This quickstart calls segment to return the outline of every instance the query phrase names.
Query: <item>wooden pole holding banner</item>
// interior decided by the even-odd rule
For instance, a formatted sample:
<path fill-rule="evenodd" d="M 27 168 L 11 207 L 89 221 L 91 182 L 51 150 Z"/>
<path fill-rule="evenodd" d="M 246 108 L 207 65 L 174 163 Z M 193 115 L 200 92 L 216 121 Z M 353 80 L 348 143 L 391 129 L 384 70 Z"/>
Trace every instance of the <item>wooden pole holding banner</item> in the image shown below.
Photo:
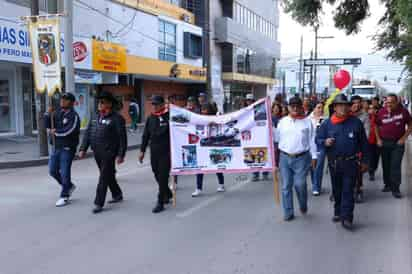
<path fill-rule="evenodd" d="M 176 183 L 177 177 L 173 176 L 170 176 L 172 181 L 172 189 L 173 199 L 172 204 L 174 208 L 176 208 L 177 200 L 176 192 L 177 186 L 177 181 Z"/>
<path fill-rule="evenodd" d="M 274 186 L 274 195 L 275 201 L 277 205 L 280 205 L 280 199 L 279 182 L 279 176 L 277 168 L 274 168 L 273 172 Z"/>

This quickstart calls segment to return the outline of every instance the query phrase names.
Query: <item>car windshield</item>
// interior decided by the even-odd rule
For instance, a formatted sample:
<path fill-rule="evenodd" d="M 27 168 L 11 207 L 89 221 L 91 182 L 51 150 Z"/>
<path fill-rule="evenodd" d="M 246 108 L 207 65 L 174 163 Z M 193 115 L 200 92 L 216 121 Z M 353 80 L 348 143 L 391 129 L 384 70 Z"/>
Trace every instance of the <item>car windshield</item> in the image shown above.
<path fill-rule="evenodd" d="M 364 95 L 376 94 L 375 93 L 375 89 L 373 88 L 353 88 L 353 94 Z"/>

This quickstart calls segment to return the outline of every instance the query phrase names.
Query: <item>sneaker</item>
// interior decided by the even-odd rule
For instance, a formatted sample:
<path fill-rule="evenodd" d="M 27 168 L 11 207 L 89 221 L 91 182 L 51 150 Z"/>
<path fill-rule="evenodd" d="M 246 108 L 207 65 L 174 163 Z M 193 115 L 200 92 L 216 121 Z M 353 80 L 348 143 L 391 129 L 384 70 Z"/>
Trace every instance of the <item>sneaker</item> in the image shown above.
<path fill-rule="evenodd" d="M 69 204 L 68 198 L 60 198 L 56 203 L 56 207 L 61 207 L 65 206 Z"/>
<path fill-rule="evenodd" d="M 225 192 L 225 187 L 222 185 L 221 185 L 217 188 L 217 192 Z"/>
<path fill-rule="evenodd" d="M 355 196 L 355 203 L 363 203 L 364 201 L 363 192 L 358 192 L 360 193 L 356 193 Z"/>
<path fill-rule="evenodd" d="M 72 184 L 71 188 L 69 190 L 69 196 L 72 196 L 73 193 L 76 189 L 76 185 Z"/>
<path fill-rule="evenodd" d="M 158 202 L 154 208 L 153 208 L 152 212 L 156 214 L 156 213 L 160 213 L 160 212 L 164 211 L 164 207 L 163 204 L 159 203 Z"/>
<path fill-rule="evenodd" d="M 202 194 L 202 190 L 198 189 L 197 189 L 192 193 L 192 197 L 197 197 L 201 195 Z"/>
<path fill-rule="evenodd" d="M 314 191 L 312 192 L 313 196 L 320 196 L 320 192 L 318 191 Z"/>

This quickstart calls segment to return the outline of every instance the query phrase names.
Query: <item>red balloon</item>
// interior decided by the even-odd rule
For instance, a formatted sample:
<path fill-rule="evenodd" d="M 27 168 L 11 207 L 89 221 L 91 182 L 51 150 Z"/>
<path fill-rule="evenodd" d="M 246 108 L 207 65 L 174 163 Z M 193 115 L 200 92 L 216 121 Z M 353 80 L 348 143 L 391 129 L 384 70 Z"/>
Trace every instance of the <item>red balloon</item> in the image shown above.
<path fill-rule="evenodd" d="M 345 70 L 338 70 L 334 76 L 334 80 L 335 86 L 341 90 L 345 88 L 350 82 L 351 80 L 351 76 L 349 72 Z"/>

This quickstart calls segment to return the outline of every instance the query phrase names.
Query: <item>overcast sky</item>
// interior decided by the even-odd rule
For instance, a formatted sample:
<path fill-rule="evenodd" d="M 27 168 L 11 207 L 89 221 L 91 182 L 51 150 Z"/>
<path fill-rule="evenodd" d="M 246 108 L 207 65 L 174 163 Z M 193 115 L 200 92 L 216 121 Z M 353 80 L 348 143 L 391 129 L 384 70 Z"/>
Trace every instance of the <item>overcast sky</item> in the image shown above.
<path fill-rule="evenodd" d="M 356 74 L 357 78 L 367 78 L 373 80 L 377 80 L 390 90 L 397 92 L 403 87 L 399 83 L 398 85 L 397 80 L 403 67 L 399 64 L 388 61 L 384 58 L 385 52 L 375 52 L 374 47 L 375 44 L 371 37 L 379 31 L 378 25 L 378 21 L 385 12 L 385 7 L 381 5 L 379 0 L 370 0 L 371 7 L 370 10 L 371 16 L 362 23 L 361 28 L 361 32 L 355 35 L 347 36 L 344 31 L 336 29 L 333 22 L 333 8 L 328 6 L 325 10 L 322 19 L 322 23 L 319 29 L 319 36 L 334 36 L 334 39 L 318 39 L 318 52 L 319 58 L 351 58 L 362 57 L 362 65 L 356 69 Z M 314 47 L 315 42 L 313 29 L 308 27 L 303 27 L 292 19 L 289 15 L 284 13 L 282 8 L 280 8 L 280 13 L 279 40 L 281 44 L 281 65 L 287 63 L 289 67 L 297 66 L 297 61 L 299 57 L 300 47 L 300 38 L 303 34 L 304 59 L 310 57 L 310 52 Z M 322 78 L 322 71 L 319 81 L 326 85 L 328 79 L 322 79 L 327 77 L 328 73 L 326 67 L 320 68 L 324 73 Z M 384 77 L 388 78 L 387 82 L 383 81 Z"/>

